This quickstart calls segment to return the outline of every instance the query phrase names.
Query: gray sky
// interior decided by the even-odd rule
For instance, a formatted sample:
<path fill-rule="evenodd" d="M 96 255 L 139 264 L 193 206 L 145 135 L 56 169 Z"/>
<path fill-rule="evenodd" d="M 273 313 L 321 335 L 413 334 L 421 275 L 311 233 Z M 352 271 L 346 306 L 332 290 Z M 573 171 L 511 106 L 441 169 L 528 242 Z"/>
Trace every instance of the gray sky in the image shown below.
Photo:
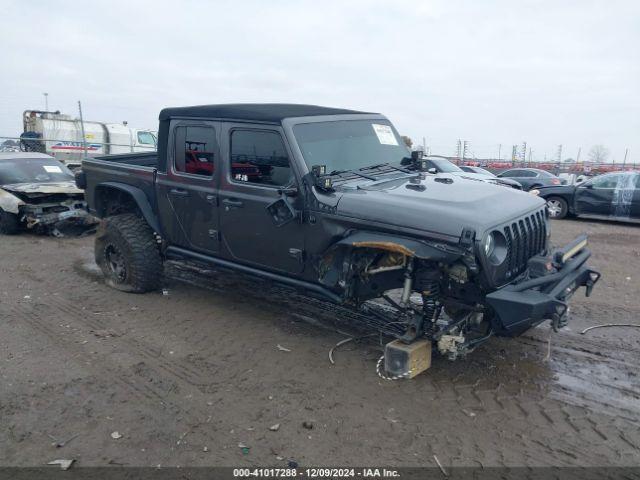
<path fill-rule="evenodd" d="M 131 125 L 156 129 L 158 110 L 165 106 L 234 102 L 295 102 L 352 108 L 385 113 L 403 133 L 419 141 L 425 136 L 434 153 L 453 154 L 457 138 L 470 140 L 472 152 L 479 156 L 495 156 L 500 142 L 503 157 L 509 155 L 512 145 L 526 140 L 533 150 L 533 159 L 555 158 L 558 143 L 564 144 L 564 157 L 574 157 L 581 145 L 583 159 L 593 144 L 605 144 L 617 161 L 622 161 L 625 148 L 630 148 L 630 160 L 640 161 L 640 2 L 634 0 L 466 1 L 359 1 L 126 1 L 82 2 L 1 0 L 2 24 L 0 31 L 0 136 L 20 133 L 23 109 L 44 107 L 43 92 L 48 92 L 50 108 L 76 115 L 76 101 L 82 99 L 85 119 L 118 122 L 127 119 Z"/>

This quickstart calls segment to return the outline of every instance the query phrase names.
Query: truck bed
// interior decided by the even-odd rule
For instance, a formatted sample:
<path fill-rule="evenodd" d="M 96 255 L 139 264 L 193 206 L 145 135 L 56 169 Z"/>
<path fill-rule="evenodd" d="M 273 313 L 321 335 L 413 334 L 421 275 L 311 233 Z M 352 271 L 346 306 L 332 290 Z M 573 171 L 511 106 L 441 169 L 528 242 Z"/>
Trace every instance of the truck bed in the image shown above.
<path fill-rule="evenodd" d="M 156 201 L 155 188 L 155 180 L 157 169 L 158 157 L 156 152 L 134 153 L 98 156 L 93 158 L 85 159 L 82 164 L 82 170 L 86 180 L 85 197 L 90 206 L 96 205 L 96 189 L 97 185 L 108 186 L 121 185 L 135 187 L 143 191 L 151 206 L 155 208 Z"/>
<path fill-rule="evenodd" d="M 154 152 L 136 153 L 132 153 L 109 155 L 96 156 L 94 159 L 115 163 L 127 165 L 133 165 L 157 168 L 158 160 L 157 152 L 153 151 Z"/>

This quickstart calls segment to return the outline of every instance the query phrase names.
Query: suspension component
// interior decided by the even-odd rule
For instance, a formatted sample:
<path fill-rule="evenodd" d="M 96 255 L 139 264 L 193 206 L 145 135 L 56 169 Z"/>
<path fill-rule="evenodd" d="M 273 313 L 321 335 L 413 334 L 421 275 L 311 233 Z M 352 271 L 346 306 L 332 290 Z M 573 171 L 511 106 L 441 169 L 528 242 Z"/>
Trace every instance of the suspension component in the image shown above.
<path fill-rule="evenodd" d="M 422 296 L 423 308 L 422 314 L 425 324 L 424 328 L 427 332 L 432 334 L 436 333 L 436 323 L 440 315 L 442 308 L 439 300 L 440 294 L 440 283 L 441 275 L 439 270 L 420 270 L 416 276 L 416 286 Z"/>

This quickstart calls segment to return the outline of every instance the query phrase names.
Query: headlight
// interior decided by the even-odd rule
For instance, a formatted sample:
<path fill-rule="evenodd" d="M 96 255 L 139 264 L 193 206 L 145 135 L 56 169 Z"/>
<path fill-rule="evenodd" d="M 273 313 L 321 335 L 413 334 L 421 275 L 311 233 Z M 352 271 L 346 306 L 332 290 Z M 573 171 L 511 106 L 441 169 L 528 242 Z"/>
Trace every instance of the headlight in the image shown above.
<path fill-rule="evenodd" d="M 484 253 L 486 258 L 490 257 L 490 256 L 493 251 L 495 243 L 494 237 L 494 233 L 492 231 L 485 239 L 483 246 Z"/>
<path fill-rule="evenodd" d="M 533 189 L 529 191 L 529 193 L 535 196 L 539 196 L 540 192 L 538 189 Z"/>
<path fill-rule="evenodd" d="M 485 256 L 492 265 L 499 266 L 506 260 L 508 252 L 506 238 L 500 231 L 494 230 L 486 237 L 482 245 Z"/>

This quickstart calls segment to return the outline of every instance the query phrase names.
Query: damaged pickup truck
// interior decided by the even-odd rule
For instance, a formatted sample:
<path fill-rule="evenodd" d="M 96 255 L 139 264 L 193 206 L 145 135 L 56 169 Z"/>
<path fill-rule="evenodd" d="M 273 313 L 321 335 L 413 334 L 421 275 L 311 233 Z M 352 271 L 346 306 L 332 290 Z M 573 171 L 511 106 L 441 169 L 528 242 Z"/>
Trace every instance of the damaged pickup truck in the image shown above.
<path fill-rule="evenodd" d="M 557 328 L 566 324 L 569 298 L 583 285 L 588 296 L 600 275 L 585 264 L 590 255 L 585 236 L 556 251 L 549 248 L 549 221 L 544 201 L 529 194 L 445 173 L 431 173 L 425 160 L 407 150 L 390 120 L 379 114 L 313 106 L 278 104 L 239 104 L 168 108 L 160 111 L 159 153 L 106 156 L 86 160 L 75 181 L 85 190 L 90 212 L 103 219 L 95 241 L 95 257 L 110 286 L 133 293 L 159 289 L 164 259 L 204 262 L 290 285 L 374 319 L 381 331 L 407 346 L 424 341 L 452 359 L 469 351 L 493 335 L 516 336 L 547 319 Z"/>
<path fill-rule="evenodd" d="M 74 224 L 90 224 L 93 220 L 87 213 L 83 192 L 75 186 L 73 174 L 63 164 L 48 155 L 37 153 L 10 152 L 12 153 L 0 153 L 0 234 L 15 234 L 22 228 L 58 236 L 63 225 Z"/>

